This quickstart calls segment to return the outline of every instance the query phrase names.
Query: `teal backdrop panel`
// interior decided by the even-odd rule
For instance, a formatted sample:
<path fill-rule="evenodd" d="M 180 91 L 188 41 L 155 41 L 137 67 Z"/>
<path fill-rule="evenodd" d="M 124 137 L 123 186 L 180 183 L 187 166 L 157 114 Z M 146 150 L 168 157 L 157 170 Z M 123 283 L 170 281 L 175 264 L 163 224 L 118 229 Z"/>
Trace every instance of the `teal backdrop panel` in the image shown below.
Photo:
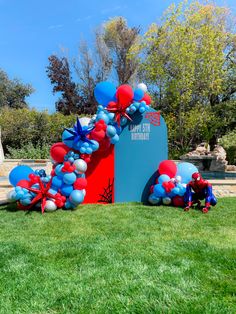
<path fill-rule="evenodd" d="M 168 158 L 167 132 L 167 128 L 164 120 L 159 113 L 152 109 L 143 115 L 138 113 L 132 116 L 133 121 L 128 124 L 124 129 L 120 137 L 120 141 L 115 145 L 115 175 L 114 186 L 115 190 L 114 197 L 114 202 L 127 202 L 134 201 L 146 203 L 148 198 L 150 186 L 155 183 L 156 171 L 160 162 Z"/>

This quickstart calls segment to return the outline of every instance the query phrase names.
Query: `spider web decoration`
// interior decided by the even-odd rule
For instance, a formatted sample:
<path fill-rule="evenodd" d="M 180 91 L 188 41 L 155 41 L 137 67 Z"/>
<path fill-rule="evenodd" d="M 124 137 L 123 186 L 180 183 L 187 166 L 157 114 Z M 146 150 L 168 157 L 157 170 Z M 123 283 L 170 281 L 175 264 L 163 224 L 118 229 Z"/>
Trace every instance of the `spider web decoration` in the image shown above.
<path fill-rule="evenodd" d="M 151 124 L 153 124 L 155 126 L 160 126 L 160 111 L 156 112 L 147 112 L 145 116 L 145 118 L 149 120 Z"/>
<path fill-rule="evenodd" d="M 102 188 L 104 189 L 104 190 L 103 194 L 99 194 L 100 198 L 101 197 L 98 201 L 98 202 L 103 203 L 112 203 L 113 188 L 114 184 L 114 179 L 113 177 L 112 182 L 110 178 L 108 179 L 108 183 L 107 187 Z"/>

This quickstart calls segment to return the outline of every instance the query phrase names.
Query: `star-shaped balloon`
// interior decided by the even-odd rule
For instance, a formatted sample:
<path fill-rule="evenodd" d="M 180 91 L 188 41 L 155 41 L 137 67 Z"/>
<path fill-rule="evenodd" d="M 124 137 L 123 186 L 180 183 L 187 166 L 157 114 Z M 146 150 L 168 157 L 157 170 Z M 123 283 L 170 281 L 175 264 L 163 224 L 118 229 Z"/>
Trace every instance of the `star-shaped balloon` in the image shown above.
<path fill-rule="evenodd" d="M 95 128 L 93 127 L 88 127 L 83 129 L 79 120 L 77 116 L 77 119 L 76 123 L 73 128 L 73 130 L 69 129 L 70 128 L 65 128 L 65 130 L 69 132 L 72 135 L 64 140 L 67 141 L 73 140 L 73 144 L 75 144 L 80 141 L 90 143 L 88 144 L 93 144 L 93 142 L 87 138 L 87 135 L 91 133 L 91 131 Z"/>
<path fill-rule="evenodd" d="M 124 107 L 117 103 L 113 103 L 113 106 L 111 107 L 110 108 L 108 104 L 108 107 L 106 109 L 107 111 L 115 114 L 115 120 L 117 123 L 119 127 L 120 125 L 121 117 L 124 117 L 131 121 L 132 121 L 131 117 L 126 113 L 126 108 L 124 108 Z"/>
<path fill-rule="evenodd" d="M 41 201 L 41 210 L 43 214 L 44 212 L 47 199 L 48 198 L 57 199 L 57 197 L 49 192 L 50 187 L 51 189 L 52 177 L 50 180 L 46 185 L 42 182 L 40 178 L 38 177 L 39 188 L 24 187 L 29 191 L 35 193 L 36 195 L 32 200 L 30 205 L 26 206 L 24 206 L 24 209 L 28 210 L 30 209 L 40 201 Z"/>

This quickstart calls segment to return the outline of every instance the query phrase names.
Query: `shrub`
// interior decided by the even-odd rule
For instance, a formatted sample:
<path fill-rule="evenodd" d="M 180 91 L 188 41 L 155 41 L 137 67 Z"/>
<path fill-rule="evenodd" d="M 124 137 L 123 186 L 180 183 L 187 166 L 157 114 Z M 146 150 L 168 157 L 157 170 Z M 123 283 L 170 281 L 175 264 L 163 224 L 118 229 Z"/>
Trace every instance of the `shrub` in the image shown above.
<path fill-rule="evenodd" d="M 21 148 L 16 148 L 8 147 L 8 152 L 10 153 L 6 154 L 6 158 L 13 159 L 48 159 L 50 156 L 50 145 L 46 144 L 41 145 L 39 144 L 34 147 L 32 143 L 29 143 L 27 144 Z"/>
<path fill-rule="evenodd" d="M 230 165 L 231 164 L 236 164 L 236 127 L 234 130 L 230 132 L 225 135 L 220 139 L 219 140 L 219 144 L 223 146 L 226 151 L 227 155 L 227 159 Z"/>
<path fill-rule="evenodd" d="M 61 135 L 64 128 L 73 126 L 73 125 L 76 120 L 76 115 L 65 116 L 59 113 L 49 114 L 47 111 L 39 112 L 34 109 L 10 109 L 6 107 L 0 110 L 0 124 L 2 132 L 2 143 L 5 154 L 9 154 L 9 156 L 17 156 L 22 153 L 26 153 L 33 156 L 36 152 L 39 152 L 38 147 L 41 148 L 46 146 L 50 147 L 54 143 L 61 141 Z M 37 158 L 42 158 L 39 153 Z M 24 158 L 30 158 L 25 156 L 24 156 Z"/>

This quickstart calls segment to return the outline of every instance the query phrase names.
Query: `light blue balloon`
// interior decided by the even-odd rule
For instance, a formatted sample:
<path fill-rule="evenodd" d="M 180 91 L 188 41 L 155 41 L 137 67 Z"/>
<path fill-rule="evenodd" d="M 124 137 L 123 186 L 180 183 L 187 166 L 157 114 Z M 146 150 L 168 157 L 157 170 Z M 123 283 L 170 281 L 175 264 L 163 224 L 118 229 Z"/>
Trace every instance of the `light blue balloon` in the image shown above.
<path fill-rule="evenodd" d="M 144 96 L 144 91 L 140 89 L 135 89 L 134 92 L 134 100 L 136 101 L 140 101 Z"/>
<path fill-rule="evenodd" d="M 91 147 L 87 147 L 89 148 L 86 148 L 86 154 L 92 154 L 93 151 Z"/>
<path fill-rule="evenodd" d="M 199 171 L 198 170 L 197 167 L 191 163 L 186 162 L 182 162 L 177 165 L 177 172 L 176 176 L 181 176 L 182 180 L 181 182 L 186 184 L 190 182 L 192 178 L 192 174 Z"/>
<path fill-rule="evenodd" d="M 95 87 L 94 91 L 94 95 L 97 102 L 104 107 L 108 107 L 107 106 L 109 102 L 114 100 L 116 92 L 116 88 L 114 84 L 110 82 L 105 81 L 98 83 Z"/>
<path fill-rule="evenodd" d="M 128 121 L 127 118 L 123 117 L 121 117 L 120 124 L 122 126 L 126 125 L 127 121 Z"/>
<path fill-rule="evenodd" d="M 70 133 L 65 129 L 62 134 L 62 140 L 65 145 L 71 148 L 73 147 L 73 140 L 67 140 L 67 138 L 69 138 L 73 135 Z M 70 130 L 73 130 L 73 128 L 70 128 Z"/>
<path fill-rule="evenodd" d="M 106 134 L 108 137 L 112 137 L 116 135 L 117 132 L 115 127 L 111 125 L 108 125 L 106 130 Z"/>
<path fill-rule="evenodd" d="M 58 177 L 63 177 L 64 173 L 61 171 L 64 165 L 60 164 L 55 167 L 55 172 Z"/>
<path fill-rule="evenodd" d="M 161 198 L 160 197 L 156 197 L 154 193 L 150 194 L 150 195 L 148 199 L 149 203 L 151 203 L 153 205 L 160 205 L 161 203 Z"/>
<path fill-rule="evenodd" d="M 91 147 L 93 151 L 97 151 L 99 148 L 99 143 L 97 141 L 93 140 L 91 140 L 92 144 L 91 143 Z"/>
<path fill-rule="evenodd" d="M 76 207 L 76 205 L 72 204 L 68 199 L 65 204 L 65 208 L 68 209 L 72 209 Z"/>
<path fill-rule="evenodd" d="M 179 187 L 175 187 L 170 191 L 175 195 L 179 195 L 180 190 Z"/>
<path fill-rule="evenodd" d="M 165 190 L 162 186 L 161 184 L 156 184 L 154 187 L 154 191 L 153 191 L 155 196 L 158 197 L 162 197 L 166 196 L 166 194 Z"/>
<path fill-rule="evenodd" d="M 119 135 L 117 134 L 111 138 L 111 142 L 112 144 L 116 144 L 119 140 Z"/>
<path fill-rule="evenodd" d="M 9 183 L 10 181 L 11 185 L 16 186 L 19 181 L 25 179 L 23 180 L 28 180 L 30 174 L 34 174 L 34 170 L 28 166 L 24 165 L 20 165 L 15 167 L 14 167 L 11 171 L 9 175 Z"/>
<path fill-rule="evenodd" d="M 170 181 L 170 177 L 168 175 L 164 174 L 163 174 L 159 176 L 158 179 L 158 183 L 161 184 L 164 182 L 166 182 Z"/>
<path fill-rule="evenodd" d="M 139 110 L 140 113 L 144 113 L 146 110 L 144 107 L 140 107 Z"/>
<path fill-rule="evenodd" d="M 73 190 L 70 195 L 69 198 L 70 202 L 75 205 L 77 205 L 83 202 L 84 198 L 84 195 L 82 191 L 78 190 Z"/>
<path fill-rule="evenodd" d="M 68 185 L 73 184 L 76 180 L 76 174 L 73 172 L 69 173 L 65 173 L 63 177 L 63 182 Z"/>
<path fill-rule="evenodd" d="M 24 198 L 20 200 L 20 202 L 23 206 L 27 206 L 30 205 L 32 200 L 29 198 Z"/>
<path fill-rule="evenodd" d="M 99 113 L 97 116 L 96 120 L 98 120 L 96 121 L 102 120 L 107 124 L 108 124 L 110 120 L 108 115 L 104 113 Z"/>

